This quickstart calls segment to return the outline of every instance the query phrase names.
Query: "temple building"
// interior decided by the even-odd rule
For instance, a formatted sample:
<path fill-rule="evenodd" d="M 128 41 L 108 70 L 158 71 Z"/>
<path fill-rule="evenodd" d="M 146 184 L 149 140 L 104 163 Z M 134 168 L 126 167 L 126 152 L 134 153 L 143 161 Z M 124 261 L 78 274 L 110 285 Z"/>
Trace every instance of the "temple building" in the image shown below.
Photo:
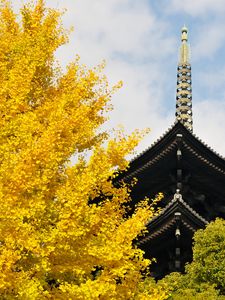
<path fill-rule="evenodd" d="M 130 182 L 135 176 L 138 180 L 131 193 L 133 204 L 147 197 L 153 198 L 159 192 L 163 192 L 164 198 L 159 204 L 161 208 L 161 212 L 147 223 L 148 233 L 139 240 L 138 244 L 145 252 L 146 257 L 150 258 L 155 257 L 157 262 L 152 265 L 152 273 L 155 278 L 160 278 L 173 271 L 184 271 L 185 263 L 192 261 L 192 239 L 195 231 L 206 226 L 206 224 L 217 217 L 225 218 L 225 159 L 204 143 L 193 133 L 191 67 L 189 54 L 188 35 L 187 27 L 183 27 L 181 34 L 181 45 L 177 73 L 177 86 L 175 123 L 149 148 L 131 161 L 129 170 L 119 176 L 118 181 Z"/>

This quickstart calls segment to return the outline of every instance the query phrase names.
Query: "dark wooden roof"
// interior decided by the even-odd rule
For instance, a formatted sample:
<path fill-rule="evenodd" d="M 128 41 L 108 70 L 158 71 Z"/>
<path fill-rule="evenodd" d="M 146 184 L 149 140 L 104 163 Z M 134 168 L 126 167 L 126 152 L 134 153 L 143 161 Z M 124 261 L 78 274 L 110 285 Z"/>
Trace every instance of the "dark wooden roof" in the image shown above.
<path fill-rule="evenodd" d="M 186 149 L 188 149 L 193 155 L 197 157 L 205 164 L 218 171 L 225 175 L 225 158 L 220 155 L 200 139 L 196 135 L 192 133 L 180 122 L 176 121 L 173 126 L 170 127 L 157 141 L 144 151 L 130 161 L 130 167 L 127 174 L 123 174 L 120 178 L 122 177 L 126 181 L 135 176 L 149 167 L 156 163 L 171 152 L 176 147 L 177 143 L 177 134 L 183 134 L 182 141 Z"/>
<path fill-rule="evenodd" d="M 188 230 L 194 233 L 197 229 L 204 228 L 208 222 L 195 211 L 182 199 L 182 195 L 181 195 L 178 190 L 175 194 L 173 199 L 169 203 L 159 214 L 149 221 L 147 225 L 148 233 L 145 237 L 139 240 L 139 244 L 143 244 L 158 237 L 163 234 L 164 234 L 173 227 L 176 226 L 177 220 L 177 213 L 179 213 L 180 218 L 179 222 Z"/>
<path fill-rule="evenodd" d="M 191 132 L 181 123 L 178 120 L 171 128 L 150 147 L 132 160 L 128 171 L 119 175 L 117 179 L 117 183 L 121 181 L 130 182 L 134 177 L 138 179 L 138 182 L 134 188 L 131 195 L 134 203 L 138 202 L 146 196 L 153 198 L 159 192 L 164 192 L 164 200 L 160 203 L 163 208 L 170 202 L 177 188 L 178 172 L 182 173 L 182 185 L 181 192 L 188 205 L 194 209 L 199 214 L 207 220 L 211 220 L 217 217 L 225 217 L 225 159 L 214 151 Z M 180 157 L 178 159 L 178 149 Z"/>

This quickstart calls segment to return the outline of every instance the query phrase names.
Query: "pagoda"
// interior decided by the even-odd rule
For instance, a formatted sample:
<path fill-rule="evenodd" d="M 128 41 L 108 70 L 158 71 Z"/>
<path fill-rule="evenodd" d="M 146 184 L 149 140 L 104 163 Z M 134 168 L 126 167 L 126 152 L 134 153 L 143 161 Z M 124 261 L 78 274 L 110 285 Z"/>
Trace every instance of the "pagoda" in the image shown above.
<path fill-rule="evenodd" d="M 173 271 L 183 272 L 186 263 L 192 261 L 192 239 L 195 231 L 206 226 L 206 224 L 217 217 L 225 218 L 225 159 L 200 140 L 193 132 L 192 103 L 192 89 L 190 55 L 187 27 L 183 27 L 181 31 L 181 45 L 177 72 L 176 113 L 175 123 L 150 147 L 131 161 L 129 170 L 119 176 L 117 183 L 121 181 L 129 183 L 133 178 L 137 178 L 137 183 L 133 188 L 131 195 L 133 206 L 146 197 L 153 198 L 159 192 L 164 193 L 164 198 L 159 204 L 161 209 L 159 214 L 147 223 L 148 234 L 138 240 L 138 246 L 145 251 L 145 257 L 157 259 L 152 266 L 152 275 L 158 279 Z"/>

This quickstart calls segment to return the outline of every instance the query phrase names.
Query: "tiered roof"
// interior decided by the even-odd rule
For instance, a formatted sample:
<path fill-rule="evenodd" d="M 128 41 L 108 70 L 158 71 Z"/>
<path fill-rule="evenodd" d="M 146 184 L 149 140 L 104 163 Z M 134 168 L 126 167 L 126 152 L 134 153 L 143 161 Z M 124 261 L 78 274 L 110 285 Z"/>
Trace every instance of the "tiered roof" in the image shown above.
<path fill-rule="evenodd" d="M 131 161 L 129 170 L 118 177 L 118 180 L 122 180 L 128 182 L 135 177 L 139 180 L 131 195 L 136 202 L 144 198 L 144 196 L 154 197 L 157 192 L 164 192 L 165 196 L 162 206 L 166 206 L 172 198 L 177 188 L 180 188 L 183 198 L 199 213 L 203 213 L 203 217 L 209 220 L 218 216 L 225 217 L 225 159 L 205 144 L 184 126 L 179 120 L 159 139 L 149 148 Z M 194 200 L 188 200 L 190 197 L 190 190 L 195 193 L 196 200 L 199 196 L 199 201 L 192 203 Z M 179 180 L 182 187 L 179 186 Z M 191 198 L 195 197 L 191 194 Z"/>

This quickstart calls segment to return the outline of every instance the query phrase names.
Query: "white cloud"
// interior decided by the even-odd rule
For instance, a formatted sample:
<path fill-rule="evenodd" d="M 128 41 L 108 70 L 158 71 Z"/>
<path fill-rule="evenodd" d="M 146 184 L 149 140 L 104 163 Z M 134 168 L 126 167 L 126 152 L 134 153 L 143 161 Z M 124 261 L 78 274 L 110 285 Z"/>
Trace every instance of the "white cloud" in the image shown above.
<path fill-rule="evenodd" d="M 224 89 L 225 83 L 225 65 L 220 65 L 222 66 L 217 66 L 214 70 L 202 71 L 198 72 L 198 81 L 201 86 L 208 90 L 208 93 L 215 94 L 217 93 L 215 92 L 220 92 L 220 94 L 224 95 L 225 91 Z M 223 97 L 223 98 L 219 100 L 225 101 L 225 97 Z"/>
<path fill-rule="evenodd" d="M 108 127 L 114 127 L 122 123 L 129 132 L 136 128 L 144 128 L 149 127 L 153 130 L 148 139 L 148 142 L 144 142 L 140 148 L 146 147 L 168 127 L 172 118 L 163 108 L 164 91 L 163 86 L 167 79 L 166 73 L 164 72 L 164 61 L 173 51 L 175 42 L 173 37 L 166 37 L 168 24 L 163 21 L 158 20 L 145 1 L 142 2 L 138 1 L 121 1 L 117 0 L 109 1 L 78 0 L 73 2 L 69 1 L 64 1 L 63 5 L 69 8 L 65 16 L 67 26 L 71 25 L 73 18 L 74 20 L 75 32 L 69 45 L 61 49 L 58 53 L 59 61 L 71 60 L 73 52 L 79 53 L 83 62 L 92 65 L 99 63 L 103 58 L 107 60 L 107 65 L 106 72 L 110 82 L 114 83 L 121 79 L 124 81 L 124 87 L 113 98 L 114 110 L 110 116 Z M 170 100 L 175 103 L 175 99 Z M 176 79 L 174 75 L 174 84 Z"/>
<path fill-rule="evenodd" d="M 217 101 L 210 99 L 205 100 L 194 105 L 194 110 L 196 117 L 194 123 L 195 132 L 199 138 L 200 138 L 211 147 L 225 157 L 225 133 L 224 126 L 225 106 L 225 102 Z"/>
<path fill-rule="evenodd" d="M 174 0 L 170 0 L 168 4 L 168 8 L 170 12 L 183 12 L 191 15 L 196 17 L 197 16 L 204 16 L 204 15 L 209 13 L 214 12 L 221 14 L 223 14 L 225 10 L 224 0 Z"/>
<path fill-rule="evenodd" d="M 161 60 L 165 52 L 171 51 L 172 38 L 165 38 L 166 24 L 156 19 L 155 15 L 149 8 L 147 4 L 144 0 L 141 6 L 140 2 L 128 0 L 119 1 L 117 0 L 106 1 L 102 0 L 97 1 L 89 0 L 84 1 L 80 0 L 74 1 L 68 0 L 59 5 L 62 7 L 65 6 L 69 8 L 65 16 L 64 20 L 67 27 L 74 23 L 75 33 L 72 37 L 72 44 L 77 51 L 82 53 L 82 57 L 87 58 L 86 62 L 98 61 L 104 58 L 109 59 L 118 54 L 123 54 L 127 58 L 134 60 L 143 60 L 146 56 L 151 57 L 158 58 L 161 52 Z M 53 3 L 49 0 L 48 3 Z"/>
<path fill-rule="evenodd" d="M 196 61 L 203 58 L 204 59 L 211 58 L 215 56 L 217 51 L 222 47 L 224 47 L 225 37 L 225 31 L 224 29 L 225 23 L 221 21 L 220 22 L 216 21 L 212 21 L 210 22 L 204 23 L 198 26 L 197 30 L 198 31 L 193 33 L 196 34 L 195 41 L 195 43 L 192 48 L 193 56 L 193 61 Z"/>

